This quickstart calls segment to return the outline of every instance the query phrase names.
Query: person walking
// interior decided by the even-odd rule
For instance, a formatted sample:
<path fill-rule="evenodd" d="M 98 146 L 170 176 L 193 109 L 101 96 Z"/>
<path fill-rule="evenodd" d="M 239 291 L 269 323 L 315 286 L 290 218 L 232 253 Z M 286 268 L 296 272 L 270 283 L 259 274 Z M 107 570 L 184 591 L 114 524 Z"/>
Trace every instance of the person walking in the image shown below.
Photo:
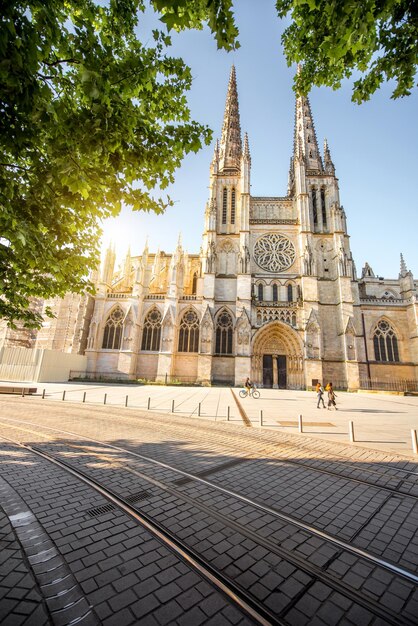
<path fill-rule="evenodd" d="M 336 395 L 333 389 L 333 385 L 330 381 L 326 387 L 326 389 L 328 393 L 328 410 L 330 410 L 332 406 L 337 410 L 338 410 L 335 399 Z"/>
<path fill-rule="evenodd" d="M 324 409 L 326 408 L 325 405 L 323 397 L 324 393 L 324 390 L 319 380 L 316 386 L 317 400 L 317 407 L 319 410 L 320 406 L 321 401 Z"/>

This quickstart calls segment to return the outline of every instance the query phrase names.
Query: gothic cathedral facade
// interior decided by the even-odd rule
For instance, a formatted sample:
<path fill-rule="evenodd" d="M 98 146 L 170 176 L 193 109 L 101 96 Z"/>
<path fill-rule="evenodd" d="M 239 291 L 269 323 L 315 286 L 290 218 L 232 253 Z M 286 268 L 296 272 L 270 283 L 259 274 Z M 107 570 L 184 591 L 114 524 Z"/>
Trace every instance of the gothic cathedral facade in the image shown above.
<path fill-rule="evenodd" d="M 297 97 L 293 146 L 287 195 L 274 197 L 252 196 L 250 191 L 251 159 L 247 134 L 242 141 L 235 69 L 231 69 L 221 139 L 216 145 L 210 168 L 210 190 L 205 212 L 203 240 L 200 254 L 188 254 L 179 242 L 173 254 L 150 253 L 147 246 L 140 257 L 127 256 L 119 272 L 115 272 L 115 252 L 109 248 L 101 275 L 97 277 L 95 298 L 68 295 L 66 300 L 55 300 L 56 320 L 46 321 L 37 338 L 37 346 L 86 353 L 89 372 L 95 376 L 125 377 L 155 380 L 168 376 L 203 383 L 241 384 L 248 377 L 263 387 L 304 389 L 319 381 L 333 381 L 342 388 L 357 389 L 370 380 L 418 381 L 418 315 L 417 286 L 402 257 L 399 279 L 389 280 L 376 276 L 367 264 L 358 278 L 350 247 L 345 211 L 340 203 L 338 181 L 327 142 L 320 155 L 308 97 Z"/>

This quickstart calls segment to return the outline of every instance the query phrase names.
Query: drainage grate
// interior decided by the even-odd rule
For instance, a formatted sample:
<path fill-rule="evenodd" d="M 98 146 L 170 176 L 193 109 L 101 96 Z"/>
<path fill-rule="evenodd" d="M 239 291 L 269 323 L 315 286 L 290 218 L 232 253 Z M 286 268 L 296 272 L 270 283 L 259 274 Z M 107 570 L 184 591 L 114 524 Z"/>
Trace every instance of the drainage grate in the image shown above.
<path fill-rule="evenodd" d="M 93 509 L 86 511 L 86 514 L 90 516 L 91 517 L 96 517 L 100 515 L 111 511 L 115 509 L 114 505 L 109 503 L 105 505 L 97 507 Z"/>
<path fill-rule="evenodd" d="M 146 491 L 142 491 L 135 494 L 131 494 L 124 499 L 131 504 L 137 503 L 151 497 L 152 494 Z"/>

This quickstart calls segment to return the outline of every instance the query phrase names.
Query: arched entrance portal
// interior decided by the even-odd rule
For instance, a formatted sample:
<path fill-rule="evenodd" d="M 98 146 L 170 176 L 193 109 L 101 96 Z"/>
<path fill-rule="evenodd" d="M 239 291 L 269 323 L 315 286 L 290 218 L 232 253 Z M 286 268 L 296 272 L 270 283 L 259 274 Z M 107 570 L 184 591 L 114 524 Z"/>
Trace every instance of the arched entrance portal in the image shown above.
<path fill-rule="evenodd" d="M 287 325 L 280 322 L 274 321 L 262 327 L 254 336 L 252 352 L 252 378 L 255 383 L 264 387 L 299 389 L 304 388 L 303 353 L 301 341 L 296 332 Z"/>

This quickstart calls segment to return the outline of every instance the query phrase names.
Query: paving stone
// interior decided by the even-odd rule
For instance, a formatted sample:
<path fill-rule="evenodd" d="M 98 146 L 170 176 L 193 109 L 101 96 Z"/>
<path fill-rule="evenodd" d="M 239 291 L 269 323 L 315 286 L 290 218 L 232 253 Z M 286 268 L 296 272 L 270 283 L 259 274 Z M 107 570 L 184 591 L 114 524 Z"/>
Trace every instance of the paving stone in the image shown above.
<path fill-rule="evenodd" d="M 130 609 L 134 614 L 137 619 L 141 619 L 148 614 L 154 611 L 158 607 L 160 606 L 160 601 L 153 594 L 149 594 L 130 606 Z"/>

